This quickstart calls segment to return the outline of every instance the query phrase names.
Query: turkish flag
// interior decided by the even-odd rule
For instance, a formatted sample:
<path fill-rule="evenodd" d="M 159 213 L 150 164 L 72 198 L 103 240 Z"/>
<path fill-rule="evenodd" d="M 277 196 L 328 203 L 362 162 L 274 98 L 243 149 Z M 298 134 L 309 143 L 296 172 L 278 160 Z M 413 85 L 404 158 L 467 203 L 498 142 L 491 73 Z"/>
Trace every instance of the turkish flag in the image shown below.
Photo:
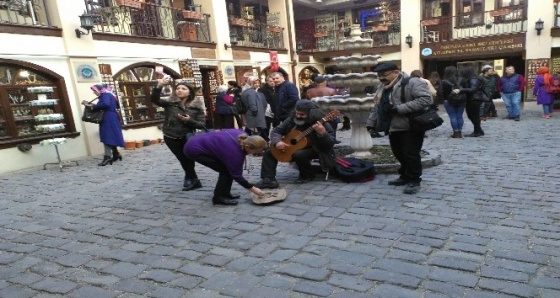
<path fill-rule="evenodd" d="M 270 60 L 271 64 L 270 65 L 270 69 L 275 72 L 279 71 L 278 55 L 277 51 L 269 51 Z"/>

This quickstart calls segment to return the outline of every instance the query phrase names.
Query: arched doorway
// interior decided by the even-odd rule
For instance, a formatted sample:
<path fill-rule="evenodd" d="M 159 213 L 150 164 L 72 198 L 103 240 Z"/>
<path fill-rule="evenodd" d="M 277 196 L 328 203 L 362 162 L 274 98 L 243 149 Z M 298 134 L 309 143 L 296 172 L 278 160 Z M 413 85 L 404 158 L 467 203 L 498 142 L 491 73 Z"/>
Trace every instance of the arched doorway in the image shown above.
<path fill-rule="evenodd" d="M 75 137 L 79 135 L 75 128 L 72 115 L 71 108 L 65 82 L 63 77 L 48 69 L 31 63 L 5 59 L 0 59 L 0 148 L 14 147 L 22 143 L 36 143 L 45 139 L 67 137 Z"/>
<path fill-rule="evenodd" d="M 307 66 L 302 69 L 298 75 L 299 79 L 300 86 L 303 87 L 309 86 L 313 81 L 313 74 L 320 74 L 320 73 L 315 67 L 311 66 Z"/>
<path fill-rule="evenodd" d="M 160 64 L 149 62 L 142 62 L 131 65 L 113 76 L 114 80 L 118 83 L 118 97 L 121 108 L 121 112 L 123 128 L 135 128 L 151 126 L 159 123 L 164 119 L 163 109 L 151 103 L 150 98 L 151 91 L 157 78 L 158 72 L 156 72 L 156 67 L 160 68 L 163 73 L 169 75 L 174 79 L 180 79 L 181 75 L 173 70 Z M 167 87 L 162 90 L 162 97 L 171 95 L 172 87 Z"/>
<path fill-rule="evenodd" d="M 267 66 L 261 71 L 260 75 L 261 81 L 265 82 L 266 81 L 266 77 L 274 72 L 274 71 L 271 70 L 270 66 Z M 282 74 L 286 80 L 289 80 L 289 75 L 283 68 L 279 67 L 278 72 L 282 73 Z"/>

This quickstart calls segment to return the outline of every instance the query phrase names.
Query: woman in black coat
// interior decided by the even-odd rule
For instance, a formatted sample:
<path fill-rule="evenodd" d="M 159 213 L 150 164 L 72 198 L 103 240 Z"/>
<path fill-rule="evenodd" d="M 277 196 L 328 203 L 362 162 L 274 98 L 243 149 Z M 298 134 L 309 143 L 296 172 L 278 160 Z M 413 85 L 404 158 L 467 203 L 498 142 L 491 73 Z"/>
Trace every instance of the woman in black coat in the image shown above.
<path fill-rule="evenodd" d="M 466 87 L 460 89 L 460 93 L 464 93 L 467 95 L 466 110 L 467 116 L 472 123 L 474 127 L 474 132 L 465 136 L 469 137 L 479 137 L 484 135 L 484 132 L 481 127 L 480 111 L 480 107 L 482 103 L 482 84 L 480 80 L 476 74 L 472 66 L 466 66 L 460 71 L 461 75 L 461 78 L 467 82 Z"/>

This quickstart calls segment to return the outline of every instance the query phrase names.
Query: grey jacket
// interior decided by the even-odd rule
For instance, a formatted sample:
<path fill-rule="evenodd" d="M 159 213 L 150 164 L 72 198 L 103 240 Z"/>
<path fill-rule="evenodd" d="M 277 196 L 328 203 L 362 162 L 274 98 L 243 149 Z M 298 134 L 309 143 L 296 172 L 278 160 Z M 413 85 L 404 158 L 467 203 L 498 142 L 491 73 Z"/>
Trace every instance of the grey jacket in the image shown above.
<path fill-rule="evenodd" d="M 253 88 L 248 88 L 242 92 L 241 97 L 243 103 L 247 108 L 247 112 L 243 115 L 245 115 L 246 124 L 247 128 L 251 129 L 256 128 L 266 128 L 265 110 L 266 110 L 267 103 L 265 95 L 261 92 L 256 90 Z"/>
<path fill-rule="evenodd" d="M 403 78 L 407 78 L 410 76 L 401 72 L 402 76 L 400 80 L 396 82 L 390 96 L 390 101 L 393 106 L 397 108 L 398 114 L 393 115 L 391 121 L 389 131 L 406 131 L 410 129 L 408 114 L 424 110 L 433 104 L 433 99 L 428 84 L 419 78 L 415 77 L 410 78 L 404 89 L 405 93 L 405 102 L 402 102 L 401 97 L 401 85 Z M 376 104 L 372 110 L 365 126 L 377 127 L 377 120 L 378 122 L 377 111 L 378 103 L 385 89 L 381 86 L 376 92 L 374 96 L 374 100 Z"/>

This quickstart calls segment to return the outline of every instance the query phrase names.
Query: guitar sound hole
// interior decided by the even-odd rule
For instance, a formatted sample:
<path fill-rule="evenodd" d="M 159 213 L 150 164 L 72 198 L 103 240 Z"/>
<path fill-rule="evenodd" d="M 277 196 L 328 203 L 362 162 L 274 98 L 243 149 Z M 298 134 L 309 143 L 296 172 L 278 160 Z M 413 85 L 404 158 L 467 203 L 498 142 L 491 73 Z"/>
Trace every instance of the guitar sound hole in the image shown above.
<path fill-rule="evenodd" d="M 296 145 L 297 144 L 297 140 L 295 139 L 291 139 L 290 142 L 291 145 Z"/>

